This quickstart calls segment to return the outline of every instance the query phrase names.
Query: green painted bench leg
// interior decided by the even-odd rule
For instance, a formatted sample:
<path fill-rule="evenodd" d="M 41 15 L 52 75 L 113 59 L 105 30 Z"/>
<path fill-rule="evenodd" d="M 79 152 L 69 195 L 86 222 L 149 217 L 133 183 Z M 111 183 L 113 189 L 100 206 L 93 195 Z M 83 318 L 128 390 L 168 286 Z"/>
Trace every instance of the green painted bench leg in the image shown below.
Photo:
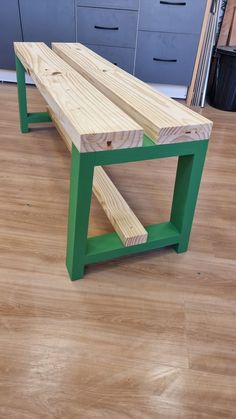
<path fill-rule="evenodd" d="M 85 259 L 87 247 L 87 240 L 89 217 L 92 191 L 95 153 L 80 153 L 73 144 L 72 149 L 71 167 L 70 182 L 70 192 L 69 205 L 68 222 L 67 245 L 67 255 L 66 264 L 71 280 L 82 279 L 84 272 Z"/>
<path fill-rule="evenodd" d="M 27 100 L 26 90 L 25 75 L 25 70 L 21 62 L 16 55 L 16 71 L 17 77 L 18 99 L 19 112 L 20 120 L 20 124 L 21 132 L 26 134 L 29 130 L 28 123 Z"/>
<path fill-rule="evenodd" d="M 204 141 L 196 142 L 196 150 L 193 155 L 183 156 L 179 157 L 174 193 L 171 214 L 171 223 L 179 230 L 181 235 L 179 243 L 175 247 L 177 253 L 185 252 L 188 248 L 189 239 L 191 231 L 194 214 L 203 170 L 208 143 Z"/>
<path fill-rule="evenodd" d="M 26 92 L 25 73 L 25 69 L 18 57 L 16 55 L 16 73 L 17 77 L 18 97 L 18 101 L 20 121 L 20 127 L 22 133 L 29 133 L 29 124 L 36 123 L 42 123 L 51 122 L 51 118 L 48 112 L 40 112 L 28 113 L 27 106 L 27 96 Z"/>

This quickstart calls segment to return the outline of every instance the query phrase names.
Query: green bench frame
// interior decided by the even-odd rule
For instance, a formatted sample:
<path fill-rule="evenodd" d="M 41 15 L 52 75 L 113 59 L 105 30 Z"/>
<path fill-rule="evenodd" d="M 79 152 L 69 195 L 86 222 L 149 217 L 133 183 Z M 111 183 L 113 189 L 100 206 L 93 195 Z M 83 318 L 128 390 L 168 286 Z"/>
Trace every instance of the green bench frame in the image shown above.
<path fill-rule="evenodd" d="M 125 255 L 133 254 L 172 245 L 178 253 L 185 252 L 188 248 L 190 234 L 206 155 L 209 139 L 196 141 L 158 145 L 154 144 L 148 137 L 144 136 L 143 147 L 93 152 L 80 153 L 73 144 L 72 148 L 69 207 L 68 217 L 67 252 L 66 264 L 71 280 L 83 278 L 85 266 L 94 263 L 116 258 Z M 170 220 L 166 222 L 152 225 L 145 227 L 148 232 L 148 239 L 146 243 L 128 247 L 124 246 L 116 233 L 105 234 L 88 238 L 88 228 L 92 191 L 94 167 L 98 166 L 157 159 L 178 156 L 178 162 Z M 51 122 L 48 112 L 28 113 L 25 77 L 25 70 L 20 60 L 16 56 L 16 67 L 18 87 L 18 96 L 21 132 L 26 134 L 29 130 L 29 124 L 36 123 Z"/>

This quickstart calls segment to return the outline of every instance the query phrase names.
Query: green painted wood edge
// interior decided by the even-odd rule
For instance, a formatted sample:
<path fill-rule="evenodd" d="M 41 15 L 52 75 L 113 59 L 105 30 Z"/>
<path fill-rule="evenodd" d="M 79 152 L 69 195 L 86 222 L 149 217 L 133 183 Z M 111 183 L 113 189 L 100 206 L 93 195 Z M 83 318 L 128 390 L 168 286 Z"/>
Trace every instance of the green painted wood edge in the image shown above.
<path fill-rule="evenodd" d="M 175 157 L 187 155 L 193 155 L 196 153 L 200 152 L 206 148 L 208 143 L 208 140 L 191 141 L 182 143 L 164 144 L 154 144 L 152 140 L 145 135 L 143 145 L 142 147 L 130 148 L 114 150 L 102 151 L 95 152 L 95 166 L 104 165 L 108 165 L 131 162 L 164 158 L 171 157 Z"/>
<path fill-rule="evenodd" d="M 29 133 L 29 124 L 40 123 L 44 123 L 51 122 L 51 118 L 48 112 L 40 112 L 28 113 L 27 108 L 27 98 L 25 78 L 25 69 L 18 57 L 16 55 L 16 69 L 17 79 L 18 97 L 18 101 L 20 120 L 21 133 Z"/>
<path fill-rule="evenodd" d="M 48 112 L 37 112 L 33 113 L 28 113 L 27 116 L 28 122 L 29 124 L 36 123 L 45 123 L 50 122 L 52 121 L 50 115 L 49 116 Z"/>
<path fill-rule="evenodd" d="M 170 245 L 176 244 L 179 242 L 180 234 L 176 228 L 169 222 L 156 224 L 145 227 L 148 233 L 148 240 L 146 243 L 128 247 L 124 246 L 116 233 L 106 234 L 89 238 L 87 242 L 87 252 L 85 258 L 85 264 L 90 264 L 120 257 L 150 250 L 152 250 Z"/>
<path fill-rule="evenodd" d="M 27 109 L 27 97 L 26 93 L 25 74 L 25 69 L 21 62 L 17 56 L 15 56 L 16 68 L 17 81 L 18 99 L 19 114 L 20 120 L 20 124 L 21 132 L 24 133 L 28 133 L 29 131 L 27 114 L 28 116 Z"/>
<path fill-rule="evenodd" d="M 188 250 L 189 239 L 193 221 L 202 176 L 208 144 L 208 141 L 200 144 L 202 145 L 194 155 L 184 156 L 180 156 L 178 162 L 172 206 L 170 220 L 181 233 L 181 239 L 179 244 L 175 248 L 178 253 L 184 252 Z"/>
<path fill-rule="evenodd" d="M 78 279 L 82 277 L 84 272 L 85 258 L 87 243 L 87 239 L 89 218 L 91 201 L 94 167 L 94 153 L 79 153 L 74 144 L 72 144 L 72 151 L 70 175 L 70 189 L 69 200 L 68 219 L 67 242 L 67 248 L 66 265 L 71 279 Z"/>

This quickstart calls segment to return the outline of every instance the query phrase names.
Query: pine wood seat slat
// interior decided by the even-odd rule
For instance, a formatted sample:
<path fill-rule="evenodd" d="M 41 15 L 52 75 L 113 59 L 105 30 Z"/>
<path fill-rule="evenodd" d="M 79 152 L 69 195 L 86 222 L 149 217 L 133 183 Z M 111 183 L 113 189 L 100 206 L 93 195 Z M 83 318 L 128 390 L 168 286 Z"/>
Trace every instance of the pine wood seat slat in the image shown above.
<path fill-rule="evenodd" d="M 14 42 L 15 53 L 33 79 L 36 85 L 48 104 L 60 121 L 72 141 L 80 152 L 84 152 L 133 147 L 137 147 L 142 145 L 143 137 L 143 131 L 141 127 L 86 80 L 76 71 L 43 43 L 28 43 Z"/>
<path fill-rule="evenodd" d="M 188 108 L 158 92 L 154 91 L 150 86 L 114 65 L 83 45 L 76 43 L 52 43 L 52 48 L 56 53 L 73 67 L 84 77 L 141 125 L 148 136 L 155 142 L 159 144 L 172 143 L 207 139 L 211 136 L 212 122 Z"/>

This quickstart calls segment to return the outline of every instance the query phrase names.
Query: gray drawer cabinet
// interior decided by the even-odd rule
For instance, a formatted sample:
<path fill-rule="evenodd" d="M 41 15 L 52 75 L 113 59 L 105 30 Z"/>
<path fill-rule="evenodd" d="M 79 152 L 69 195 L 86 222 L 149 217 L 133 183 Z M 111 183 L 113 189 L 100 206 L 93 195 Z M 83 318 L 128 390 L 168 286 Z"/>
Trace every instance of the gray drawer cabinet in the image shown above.
<path fill-rule="evenodd" d="M 87 44 L 105 45 L 109 46 L 128 47 L 134 48 L 135 46 L 137 30 L 137 23 L 138 13 L 134 11 L 98 8 L 82 7 L 77 7 L 77 35 L 78 41 Z"/>
<path fill-rule="evenodd" d="M 89 48 L 109 61 L 123 69 L 128 72 L 132 74 L 134 69 L 134 63 L 135 49 L 125 48 L 107 46 L 91 45 L 85 45 Z"/>
<path fill-rule="evenodd" d="M 18 4 L 18 0 L 5 1 L 4 4 L 1 8 L 0 15 L 0 69 L 6 69 L 13 70 L 15 67 L 15 61 L 13 45 L 13 41 L 22 41 L 22 35 L 21 31 L 19 9 Z"/>
<path fill-rule="evenodd" d="M 140 0 L 140 16 L 139 29 L 142 30 L 164 32 L 192 33 L 199 34 L 201 29 L 204 11 L 206 6 L 206 0 Z"/>
<path fill-rule="evenodd" d="M 94 7 L 109 8 L 133 10 L 138 10 L 139 8 L 139 1 L 141 0 L 77 0 L 77 5 L 82 6 Z"/>
<path fill-rule="evenodd" d="M 65 42 L 75 42 L 76 38 L 75 33 L 75 5 L 74 0 L 41 0 L 37 1 L 33 0 L 20 0 L 20 10 L 22 22 L 23 34 L 24 41 L 39 41 L 44 42 L 50 45 L 52 41 Z"/>
<path fill-rule="evenodd" d="M 140 31 L 138 37 L 138 42 L 136 64 L 136 76 L 148 82 L 155 83 L 183 85 L 190 85 L 194 62 L 198 44 L 198 36 L 194 34 L 161 33 L 155 32 Z"/>
<path fill-rule="evenodd" d="M 52 41 L 65 42 L 81 42 L 99 54 L 113 63 L 147 82 L 179 85 L 186 86 L 190 83 L 205 9 L 207 0 L 37 0 L 2 0 L 3 6 L 0 13 L 0 68 L 14 68 L 14 57 L 12 43 L 15 40 L 42 41 L 50 45 Z"/>

